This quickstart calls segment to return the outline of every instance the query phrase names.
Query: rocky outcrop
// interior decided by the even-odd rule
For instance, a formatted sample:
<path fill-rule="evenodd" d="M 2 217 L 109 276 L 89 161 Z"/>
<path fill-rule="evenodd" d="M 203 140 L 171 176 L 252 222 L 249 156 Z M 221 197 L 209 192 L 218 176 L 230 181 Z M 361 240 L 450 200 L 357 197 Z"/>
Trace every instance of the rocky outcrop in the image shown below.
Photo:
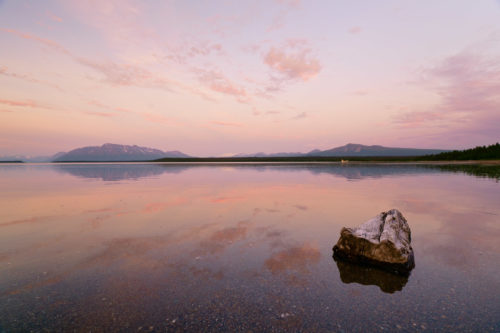
<path fill-rule="evenodd" d="M 414 260 L 414 254 L 411 245 L 411 233 L 410 228 L 406 220 L 398 210 L 393 209 L 386 212 L 383 212 L 356 228 L 342 228 L 340 237 L 337 243 L 333 248 L 333 254 L 335 259 L 344 260 L 356 263 L 376 266 L 394 273 L 404 275 L 408 275 L 415 265 Z"/>

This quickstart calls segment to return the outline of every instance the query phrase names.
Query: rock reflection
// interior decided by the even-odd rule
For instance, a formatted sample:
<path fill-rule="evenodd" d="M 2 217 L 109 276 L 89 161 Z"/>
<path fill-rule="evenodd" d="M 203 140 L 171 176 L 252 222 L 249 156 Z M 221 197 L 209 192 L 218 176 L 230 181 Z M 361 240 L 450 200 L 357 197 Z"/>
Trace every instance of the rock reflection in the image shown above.
<path fill-rule="evenodd" d="M 393 293 L 397 291 L 400 291 L 404 288 L 408 281 L 408 277 L 393 274 L 373 267 L 353 264 L 339 259 L 333 258 L 337 265 L 339 272 L 341 281 L 346 284 L 355 283 L 366 285 L 377 285 L 384 293 Z"/>

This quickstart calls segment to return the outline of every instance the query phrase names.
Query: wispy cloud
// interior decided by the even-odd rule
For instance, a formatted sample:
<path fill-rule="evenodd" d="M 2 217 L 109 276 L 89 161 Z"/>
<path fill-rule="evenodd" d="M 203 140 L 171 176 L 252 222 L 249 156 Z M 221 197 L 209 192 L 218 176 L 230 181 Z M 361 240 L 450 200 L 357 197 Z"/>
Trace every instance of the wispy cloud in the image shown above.
<path fill-rule="evenodd" d="M 362 32 L 362 28 L 358 26 L 353 26 L 355 27 L 352 27 L 347 31 L 351 34 L 358 34 Z"/>
<path fill-rule="evenodd" d="M 198 78 L 201 83 L 202 83 L 212 90 L 221 93 L 237 97 L 242 100 L 248 97 L 246 90 L 242 87 L 232 82 L 226 77 L 221 73 L 213 70 L 193 69 Z"/>
<path fill-rule="evenodd" d="M 301 1 L 302 0 L 275 0 L 275 2 L 276 2 L 283 5 L 291 7 L 296 7 L 300 5 Z"/>
<path fill-rule="evenodd" d="M 218 121 L 212 121 L 210 123 L 215 125 L 224 126 L 237 127 L 241 127 L 244 125 L 241 123 L 232 122 Z"/>
<path fill-rule="evenodd" d="M 53 21 L 60 23 L 64 20 L 63 19 L 52 12 L 48 11 L 46 11 L 47 17 Z"/>
<path fill-rule="evenodd" d="M 189 48 L 188 53 L 189 56 L 196 56 L 200 55 L 205 56 L 210 54 L 213 52 L 222 52 L 222 45 L 218 43 L 207 45 L 205 43 L 199 46 L 194 45 Z"/>
<path fill-rule="evenodd" d="M 62 89 L 59 85 L 43 80 L 41 80 L 26 74 L 22 74 L 10 71 L 9 71 L 7 67 L 0 67 L 0 75 L 1 75 L 12 78 L 23 80 L 28 82 L 35 83 L 55 88 L 62 92 L 65 89 Z"/>
<path fill-rule="evenodd" d="M 133 111 L 129 109 L 120 107 L 111 106 L 103 103 L 99 101 L 94 100 L 90 100 L 89 102 L 88 100 L 88 104 L 92 106 L 96 106 L 100 108 L 115 112 L 126 113 L 133 113 Z"/>
<path fill-rule="evenodd" d="M 89 115 L 103 117 L 108 118 L 116 116 L 110 113 L 101 112 L 93 111 L 85 111 L 82 113 Z"/>
<path fill-rule="evenodd" d="M 294 120 L 298 120 L 307 118 L 308 116 L 307 112 L 302 112 L 300 113 L 290 119 Z"/>
<path fill-rule="evenodd" d="M 280 9 L 277 14 L 273 18 L 271 24 L 267 29 L 267 32 L 271 32 L 273 31 L 282 29 L 285 25 L 288 14 L 292 11 L 300 7 L 301 0 L 275 0 L 275 3 L 279 4 Z"/>
<path fill-rule="evenodd" d="M 48 48 L 61 53 L 65 54 L 70 55 L 70 52 L 65 48 L 58 43 L 54 41 L 36 36 L 31 34 L 18 31 L 14 29 L 2 28 L 0 28 L 0 30 L 17 36 L 24 39 L 31 40 L 35 41 L 47 47 Z"/>
<path fill-rule="evenodd" d="M 394 117 L 394 122 L 401 125 L 405 127 L 418 127 L 425 123 L 429 122 L 433 122 L 444 119 L 444 115 L 437 111 L 415 111 L 411 112 L 407 112 L 398 114 Z"/>
<path fill-rule="evenodd" d="M 171 42 L 166 45 L 167 53 L 155 54 L 155 56 L 161 61 L 168 60 L 178 65 L 187 65 L 192 60 L 196 58 L 207 57 L 212 55 L 216 55 L 220 56 L 224 54 L 224 50 L 222 44 L 203 40 L 189 40 L 188 42 L 184 41 L 180 44 L 175 44 Z"/>
<path fill-rule="evenodd" d="M 62 2 L 68 12 L 72 13 L 73 17 L 82 23 L 95 29 L 110 42 L 116 45 L 127 43 L 140 39 L 150 38 L 153 33 L 148 27 L 147 21 L 142 20 L 142 14 L 144 10 L 144 4 L 138 1 L 124 0 L 107 0 L 103 1 L 93 0 L 71 0 Z"/>
<path fill-rule="evenodd" d="M 311 49 L 307 45 L 306 41 L 296 40 L 288 40 L 284 47 L 271 47 L 264 57 L 263 62 L 286 79 L 294 80 L 295 79 L 306 81 L 316 76 L 321 70 L 321 65 L 318 59 L 317 59 L 311 55 Z"/>
<path fill-rule="evenodd" d="M 492 125 L 500 129 L 500 117 L 499 113 L 500 107 L 500 62 L 499 57 L 489 57 L 469 51 L 464 51 L 442 61 L 435 66 L 424 71 L 424 78 L 420 84 L 426 88 L 431 89 L 440 96 L 440 102 L 435 105 L 424 110 L 415 110 L 394 115 L 394 122 L 399 126 L 407 128 L 440 127 L 449 132 L 458 130 L 464 133 L 468 130 L 474 128 L 478 135 L 483 129 L 489 131 Z"/>
<path fill-rule="evenodd" d="M 77 58 L 78 63 L 93 69 L 103 75 L 103 81 L 113 85 L 122 86 L 144 86 L 165 89 L 171 91 L 170 82 L 164 78 L 160 77 L 145 69 L 138 66 L 123 64 L 119 64 L 111 62 L 104 63 L 100 62 L 95 62 L 88 59 L 81 58 Z"/>
<path fill-rule="evenodd" d="M 34 108 L 39 107 L 41 106 L 33 101 L 27 100 L 23 101 L 13 100 L 4 99 L 0 99 L 0 104 L 17 107 L 29 107 Z"/>
<path fill-rule="evenodd" d="M 263 114 L 268 115 L 273 115 L 280 114 L 280 111 L 272 110 L 268 110 L 270 111 L 267 111 Z"/>
<path fill-rule="evenodd" d="M 351 93 L 352 95 L 361 96 L 365 96 L 369 94 L 369 92 L 365 90 L 355 90 L 357 91 L 352 91 Z"/>
<path fill-rule="evenodd" d="M 146 120 L 150 122 L 159 124 L 172 125 L 174 122 L 174 120 L 168 117 L 161 115 L 147 112 L 145 113 L 141 113 L 142 117 Z"/>
<path fill-rule="evenodd" d="M 100 73 L 103 77 L 102 81 L 109 84 L 117 86 L 133 86 L 163 89 L 172 92 L 176 89 L 191 93 L 210 101 L 214 101 L 214 99 L 198 89 L 175 80 L 170 80 L 143 67 L 131 64 L 122 63 L 118 63 L 110 61 L 96 61 L 88 58 L 77 56 L 61 45 L 57 42 L 30 34 L 17 31 L 18 30 L 0 28 L 0 31 L 4 31 L 25 39 L 33 41 L 47 47 L 51 50 L 67 56 L 77 63 Z M 215 87 L 224 90 L 224 86 Z M 0 73 L 6 76 L 6 73 Z"/>

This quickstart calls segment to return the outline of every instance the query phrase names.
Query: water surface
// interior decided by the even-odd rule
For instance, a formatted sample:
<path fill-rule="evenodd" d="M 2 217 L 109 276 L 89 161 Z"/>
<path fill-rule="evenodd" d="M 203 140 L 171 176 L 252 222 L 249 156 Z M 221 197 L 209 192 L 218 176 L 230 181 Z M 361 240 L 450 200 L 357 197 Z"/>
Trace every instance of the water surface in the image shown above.
<path fill-rule="evenodd" d="M 484 178 L 428 167 L 405 165 L 169 165 L 147 164 L 64 164 L 60 165 L 0 165 L 0 331 L 114 331 L 118 330 L 165 331 L 380 331 L 500 331 L 500 186 L 496 178 Z M 335 262 L 332 258 L 332 249 L 343 226 L 356 226 L 384 210 L 400 209 L 410 224 L 417 267 L 407 279 L 374 269 Z"/>

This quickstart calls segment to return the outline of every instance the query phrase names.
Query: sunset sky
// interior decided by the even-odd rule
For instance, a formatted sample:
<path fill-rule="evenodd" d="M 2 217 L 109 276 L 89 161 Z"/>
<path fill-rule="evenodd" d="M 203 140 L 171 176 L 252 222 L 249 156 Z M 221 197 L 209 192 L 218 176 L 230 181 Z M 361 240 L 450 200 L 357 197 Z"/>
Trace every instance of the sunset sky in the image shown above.
<path fill-rule="evenodd" d="M 329 1 L 279 0 L 257 1 L 202 1 L 63 0 L 45 1 L 0 0 L 0 155 L 20 154 L 47 155 L 79 147 L 106 143 L 133 144 L 201 156 L 220 156 L 238 153 L 308 151 L 354 143 L 423 148 L 466 148 L 500 142 L 500 0 Z"/>

